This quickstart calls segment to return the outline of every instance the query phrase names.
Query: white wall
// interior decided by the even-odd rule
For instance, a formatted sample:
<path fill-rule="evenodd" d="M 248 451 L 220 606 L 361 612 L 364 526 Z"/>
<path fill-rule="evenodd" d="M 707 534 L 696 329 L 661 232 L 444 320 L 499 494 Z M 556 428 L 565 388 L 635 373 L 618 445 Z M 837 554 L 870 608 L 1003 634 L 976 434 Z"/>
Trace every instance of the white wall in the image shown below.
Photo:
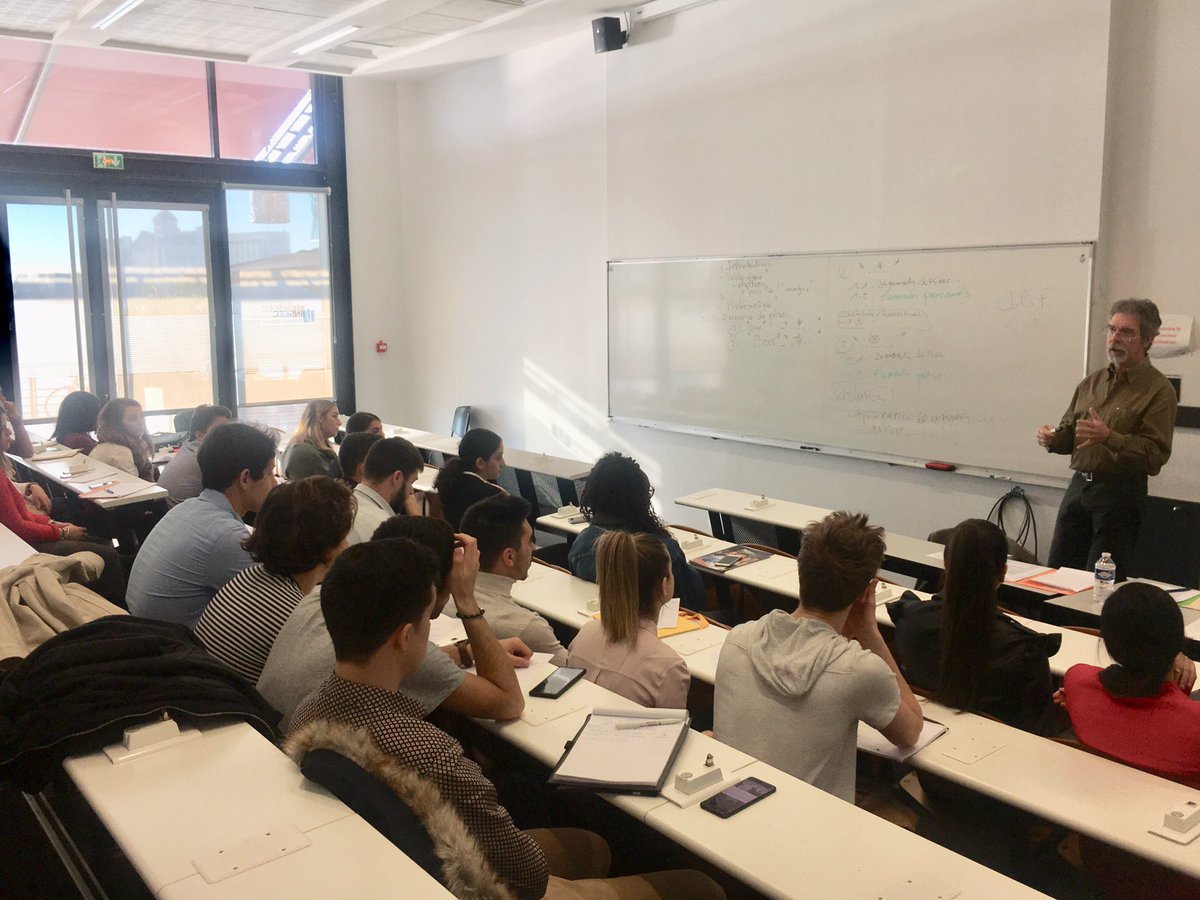
<path fill-rule="evenodd" d="M 358 404 L 394 421 L 445 432 L 454 406 L 468 402 L 514 446 L 588 459 L 612 447 L 637 455 L 659 489 L 660 507 L 675 521 L 707 523 L 669 502 L 673 497 L 711 484 L 761 491 L 823 506 L 861 508 L 895 531 L 917 535 L 987 511 L 1007 486 L 975 479 L 640 429 L 606 423 L 605 260 L 628 253 L 631 234 L 662 236 L 653 253 L 686 248 L 686 254 L 845 247 L 843 234 L 821 248 L 804 247 L 780 222 L 813 213 L 778 205 L 769 181 L 755 186 L 756 173 L 782 171 L 790 158 L 787 142 L 730 137 L 719 149 L 744 181 L 724 217 L 695 203 L 682 180 L 670 206 L 637 207 L 645 176 L 628 146 L 614 146 L 615 120 L 633 113 L 613 108 L 614 96 L 637 99 L 614 73 L 625 52 L 594 56 L 586 29 L 578 35 L 419 82 L 380 87 L 347 82 Z M 765 125 L 788 112 L 789 92 L 779 85 L 807 80 L 818 63 L 828 78 L 846 79 L 855 44 L 820 58 L 790 52 L 784 31 L 795 26 L 792 0 L 722 0 L 658 24 L 661 53 L 673 38 L 719 45 L 725 37 L 745 50 L 740 68 L 728 52 L 715 61 L 663 57 L 676 71 L 666 85 L 641 84 L 659 110 L 717 95 L 726 108 L 750 104 Z M 1068 219 L 1037 218 L 1025 232 L 1013 227 L 1020 210 L 1005 209 L 993 241 L 1094 238 L 1125 242 L 1099 219 L 1098 149 L 1080 164 L 1084 175 L 1067 173 L 1045 190 L 1085 191 L 1093 199 L 1093 234 L 1073 234 L 1090 215 L 1073 197 Z M 1113 28 L 1138 32 L 1113 42 L 1114 52 L 1142 57 L 1147 51 L 1146 29 L 1161 38 L 1200 22 L 1200 4 L 1147 2 L 1148 18 L 1113 15 Z M 1183 178 L 1197 197 L 1193 165 L 1170 153 L 1183 125 L 1164 115 L 1152 123 L 1161 153 L 1146 161 L 1166 183 Z M 819 9 L 845 11 L 832 35 L 895 52 L 887 37 L 871 33 L 873 2 L 846 0 Z M 1133 294 L 1157 258 L 1114 248 L 1097 273 L 1103 289 L 1127 277 Z M 1146 174 L 1108 147 L 1105 174 L 1107 216 L 1122 191 L 1135 198 Z M 1178 77 L 1183 68 L 1171 62 L 1132 98 L 1111 94 L 1109 125 L 1135 106 L 1160 104 L 1161 80 Z M 1044 558 L 1060 491 L 1029 487 L 1039 521 Z M 1200 94 L 1193 58 L 1180 98 Z M 897 211 L 877 209 L 870 228 L 887 229 Z M 679 170 L 692 168 L 702 148 L 676 155 Z M 923 7 L 946 18 L 962 5 L 935 2 Z M 1054 386 L 1056 406 L 1065 406 L 1072 385 Z M 389 354 L 374 354 L 375 339 L 390 340 Z M 1130 60 L 1113 58 L 1111 68 L 1119 74 Z M 895 160 L 901 176 L 919 171 Z"/>
<path fill-rule="evenodd" d="M 1200 326 L 1200 151 L 1200 4 L 1190 0 L 1119 0 L 1113 5 L 1109 99 L 1101 239 L 1098 249 L 1096 294 L 1105 302 L 1128 296 L 1153 298 L 1164 312 L 1191 314 Z M 1172 458 L 1159 477 L 1151 481 L 1152 494 L 1200 501 L 1200 430 L 1176 430 Z M 1200 352 L 1188 356 L 1154 361 L 1165 373 L 1182 376 L 1182 402 L 1200 407 Z"/>

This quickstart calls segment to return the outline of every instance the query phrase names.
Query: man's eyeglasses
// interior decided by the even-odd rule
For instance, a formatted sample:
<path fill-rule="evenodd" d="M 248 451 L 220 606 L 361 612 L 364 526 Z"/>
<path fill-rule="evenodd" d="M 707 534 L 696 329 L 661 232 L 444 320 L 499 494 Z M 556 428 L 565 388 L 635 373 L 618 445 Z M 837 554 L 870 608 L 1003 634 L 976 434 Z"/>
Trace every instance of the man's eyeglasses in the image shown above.
<path fill-rule="evenodd" d="M 1139 338 L 1139 333 L 1137 330 L 1128 328 L 1119 328 L 1109 325 L 1107 328 L 1107 333 L 1110 338 L 1116 338 L 1123 342 L 1129 342 Z"/>

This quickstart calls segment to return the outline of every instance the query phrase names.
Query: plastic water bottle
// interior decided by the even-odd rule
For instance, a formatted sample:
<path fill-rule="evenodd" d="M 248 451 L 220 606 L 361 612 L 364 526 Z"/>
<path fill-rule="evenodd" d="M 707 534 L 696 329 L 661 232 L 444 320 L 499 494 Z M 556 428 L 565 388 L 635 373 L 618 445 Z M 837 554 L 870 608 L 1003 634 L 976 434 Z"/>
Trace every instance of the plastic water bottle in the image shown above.
<path fill-rule="evenodd" d="M 1095 604 L 1098 608 L 1102 606 L 1114 589 L 1116 573 L 1116 565 L 1109 552 L 1103 552 L 1095 564 L 1093 598 Z"/>

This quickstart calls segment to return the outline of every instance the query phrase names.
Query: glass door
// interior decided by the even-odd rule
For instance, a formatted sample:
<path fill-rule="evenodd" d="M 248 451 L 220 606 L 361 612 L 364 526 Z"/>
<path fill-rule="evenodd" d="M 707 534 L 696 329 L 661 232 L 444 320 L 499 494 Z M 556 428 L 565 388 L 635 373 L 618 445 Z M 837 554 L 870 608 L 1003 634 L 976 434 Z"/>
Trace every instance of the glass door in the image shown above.
<path fill-rule="evenodd" d="M 214 320 L 208 205 L 134 201 L 115 195 L 99 202 L 101 254 L 105 272 L 103 283 L 111 374 L 110 387 L 113 396 L 135 398 L 148 413 L 178 411 L 214 401 Z"/>
<path fill-rule="evenodd" d="M 26 420 L 54 420 L 63 397 L 75 390 L 91 390 L 90 361 L 91 326 L 85 254 L 83 250 L 83 203 L 66 192 L 59 198 L 0 197 L 0 228 L 10 248 L 14 297 L 17 369 L 14 393 Z"/>

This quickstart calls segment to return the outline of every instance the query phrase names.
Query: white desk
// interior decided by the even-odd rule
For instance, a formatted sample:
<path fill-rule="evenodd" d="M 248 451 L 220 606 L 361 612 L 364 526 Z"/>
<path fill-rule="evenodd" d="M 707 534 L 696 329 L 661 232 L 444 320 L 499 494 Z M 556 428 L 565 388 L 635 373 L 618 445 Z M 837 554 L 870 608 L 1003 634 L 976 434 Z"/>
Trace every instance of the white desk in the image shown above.
<path fill-rule="evenodd" d="M 404 885 L 405 897 L 448 897 L 444 889 L 350 809 L 321 788 L 305 780 L 294 763 L 250 726 L 240 722 L 204 730 L 201 737 L 116 766 L 101 752 L 66 760 L 63 766 L 153 893 L 162 898 L 257 898 L 276 894 L 291 897 L 394 897 L 397 885 Z M 192 861 L 244 839 L 283 826 L 293 826 L 312 843 L 294 852 L 210 885 L 200 874 Z"/>
<path fill-rule="evenodd" d="M 711 516 L 722 516 L 739 518 L 802 532 L 808 525 L 827 517 L 832 510 L 767 497 L 769 504 L 761 508 L 752 508 L 751 503 L 762 498 L 753 494 L 717 488 L 710 488 L 678 498 L 675 502 L 680 505 L 709 512 Z M 942 550 L 941 545 L 925 540 L 888 532 L 886 536 L 888 559 L 898 560 L 929 570 L 939 570 L 943 568 L 942 560 L 930 558 L 929 554 Z M 720 533 L 720 528 L 714 523 L 714 534 Z"/>
<path fill-rule="evenodd" d="M 932 898 L 943 888 L 961 891 L 960 897 L 1038 897 L 1043 895 L 759 761 L 738 770 L 739 777 L 756 777 L 777 787 L 776 793 L 726 820 L 695 807 L 681 808 L 667 802 L 651 809 L 646 820 L 652 827 L 767 896 L 780 898 L 809 897 L 854 900 L 892 896 Z"/>
<path fill-rule="evenodd" d="M 661 796 L 602 795 L 609 802 L 764 894 L 774 897 L 873 898 L 915 876 L 937 876 L 939 883 L 962 890 L 964 897 L 1032 897 L 1040 895 L 1000 875 L 750 757 L 694 730 L 690 733 L 668 777 L 668 784 L 679 771 L 695 770 L 710 752 L 727 777 L 757 776 L 777 786 L 777 794 L 725 821 L 695 806 L 680 808 Z M 504 723 L 480 720 L 481 725 L 545 764 L 553 766 L 561 756 L 566 742 L 574 737 L 592 707 L 633 708 L 636 704 L 583 680 L 557 701 L 587 706 L 535 727 L 520 720 Z M 862 865 L 864 848 L 870 848 L 870 865 Z"/>
<path fill-rule="evenodd" d="M 569 481 L 585 479 L 593 468 L 591 463 L 513 448 L 505 446 L 505 463 L 512 468 L 545 475 Z M 459 438 L 386 424 L 384 429 L 391 435 L 405 438 L 419 448 L 455 456 L 458 452 Z"/>
<path fill-rule="evenodd" d="M 912 765 L 1097 839 L 1195 877 L 1200 877 L 1200 843 L 1183 846 L 1148 833 L 1148 827 L 1162 825 L 1163 815 L 1185 800 L 1200 801 L 1199 791 L 983 717 L 950 709 L 929 700 L 922 700 L 924 716 L 947 725 L 948 732 L 908 760 Z M 971 763 L 947 755 L 973 758 L 968 754 L 991 750 Z"/>
<path fill-rule="evenodd" d="M 40 461 L 28 460 L 9 454 L 11 458 L 75 494 L 81 494 L 89 489 L 87 485 L 101 481 L 115 481 L 119 483 L 136 483 L 142 486 L 136 493 L 105 499 L 87 498 L 103 510 L 134 504 L 166 499 L 168 495 L 166 489 L 117 469 L 84 456 L 90 466 L 87 470 L 77 473 L 69 473 L 66 468 L 72 457 Z"/>
<path fill-rule="evenodd" d="M 0 567 L 17 565 L 37 552 L 34 548 L 6 527 L 0 524 Z"/>

